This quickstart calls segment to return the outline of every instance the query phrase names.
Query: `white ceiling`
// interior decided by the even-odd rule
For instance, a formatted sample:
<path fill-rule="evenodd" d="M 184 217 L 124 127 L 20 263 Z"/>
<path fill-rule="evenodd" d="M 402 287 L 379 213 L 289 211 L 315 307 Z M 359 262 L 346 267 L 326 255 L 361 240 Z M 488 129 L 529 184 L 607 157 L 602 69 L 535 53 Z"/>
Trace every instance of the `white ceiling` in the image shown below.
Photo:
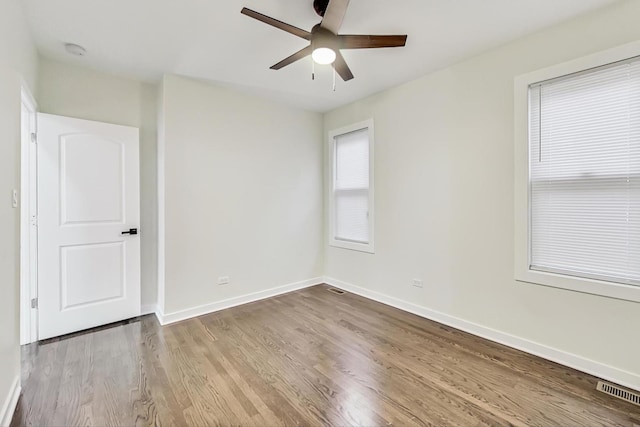
<path fill-rule="evenodd" d="M 407 46 L 403 48 L 342 51 L 356 78 L 345 83 L 338 78 L 336 91 L 332 92 L 332 75 L 330 66 L 316 66 L 316 81 L 311 81 L 311 58 L 306 58 L 278 71 L 269 70 L 270 66 L 305 46 L 307 41 L 240 14 L 240 10 L 244 6 L 307 30 L 321 20 L 312 9 L 312 0 L 24 0 L 30 25 L 38 47 L 43 56 L 144 80 L 157 81 L 165 73 L 173 73 L 211 81 L 315 111 L 326 111 L 415 78 L 582 13 L 607 5 L 613 0 L 352 0 L 340 32 L 355 34 L 408 34 Z M 89 51 L 84 58 L 74 57 L 66 53 L 63 46 L 65 42 L 79 43 Z"/>

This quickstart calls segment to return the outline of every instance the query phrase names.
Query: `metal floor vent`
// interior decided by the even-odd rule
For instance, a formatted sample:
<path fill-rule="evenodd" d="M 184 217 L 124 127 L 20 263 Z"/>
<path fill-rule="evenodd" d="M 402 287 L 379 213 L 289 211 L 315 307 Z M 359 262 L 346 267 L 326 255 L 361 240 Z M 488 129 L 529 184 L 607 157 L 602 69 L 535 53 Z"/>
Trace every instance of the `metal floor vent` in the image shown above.
<path fill-rule="evenodd" d="M 640 406 L 640 393 L 632 392 L 622 388 L 616 385 L 598 381 L 596 389 L 600 391 L 631 403 Z"/>
<path fill-rule="evenodd" d="M 342 295 L 346 293 L 345 291 L 335 288 L 329 288 L 328 291 L 338 295 Z"/>

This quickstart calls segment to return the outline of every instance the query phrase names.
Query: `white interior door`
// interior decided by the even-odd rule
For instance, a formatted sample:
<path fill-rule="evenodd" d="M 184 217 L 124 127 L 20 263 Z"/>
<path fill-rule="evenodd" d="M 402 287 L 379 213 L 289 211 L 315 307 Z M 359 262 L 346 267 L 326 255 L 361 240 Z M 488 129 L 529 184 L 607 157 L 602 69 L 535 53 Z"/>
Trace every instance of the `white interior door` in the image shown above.
<path fill-rule="evenodd" d="M 38 113 L 38 297 L 39 339 L 44 339 L 133 317 L 140 315 L 140 243 L 138 234 L 121 234 L 139 226 L 139 148 L 138 129 L 129 127 Z"/>

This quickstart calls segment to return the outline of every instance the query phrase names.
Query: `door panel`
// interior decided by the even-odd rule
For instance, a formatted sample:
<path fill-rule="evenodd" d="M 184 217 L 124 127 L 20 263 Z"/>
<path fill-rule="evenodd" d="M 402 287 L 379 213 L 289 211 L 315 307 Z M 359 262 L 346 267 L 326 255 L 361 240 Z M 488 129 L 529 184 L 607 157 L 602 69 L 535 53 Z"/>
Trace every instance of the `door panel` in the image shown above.
<path fill-rule="evenodd" d="M 124 200 L 124 175 L 123 160 L 125 148 L 122 142 L 105 139 L 99 135 L 85 134 L 74 134 L 60 136 L 61 160 L 61 201 L 62 225 L 113 222 L 122 224 Z"/>
<path fill-rule="evenodd" d="M 62 299 L 61 310 L 65 310 L 100 302 L 119 299 L 125 297 L 124 246 L 123 242 L 106 243 L 68 246 L 61 248 L 61 293 Z M 86 277 L 92 277 L 93 287 L 86 286 Z"/>
<path fill-rule="evenodd" d="M 139 235 L 122 235 L 122 231 L 139 227 L 139 153 L 138 130 L 134 128 L 38 113 L 38 199 L 39 339 L 44 339 L 133 317 L 140 315 L 140 252 Z"/>

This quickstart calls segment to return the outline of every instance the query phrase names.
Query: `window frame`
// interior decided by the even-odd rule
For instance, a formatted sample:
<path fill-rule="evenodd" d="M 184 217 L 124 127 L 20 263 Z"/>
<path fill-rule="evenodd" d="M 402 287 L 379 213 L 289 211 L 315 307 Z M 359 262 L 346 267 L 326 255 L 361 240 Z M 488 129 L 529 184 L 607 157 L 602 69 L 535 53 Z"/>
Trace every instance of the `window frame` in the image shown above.
<path fill-rule="evenodd" d="M 529 131 L 529 89 L 530 85 L 603 66 L 635 57 L 640 56 L 640 41 L 630 43 L 519 76 L 514 79 L 514 275 L 516 281 L 629 301 L 640 302 L 640 286 L 620 284 L 602 280 L 582 278 L 563 274 L 531 270 L 529 266 L 530 254 L 530 208 Z"/>
<path fill-rule="evenodd" d="M 363 121 L 332 130 L 328 132 L 328 195 L 329 199 L 328 220 L 329 226 L 328 245 L 334 247 L 364 252 L 372 254 L 375 253 L 374 235 L 375 225 L 374 184 L 374 126 L 373 119 L 368 119 Z M 335 193 L 336 137 L 364 129 L 368 129 L 369 160 L 368 215 L 368 227 L 369 239 L 368 243 L 362 243 L 343 240 L 335 238 Z"/>

